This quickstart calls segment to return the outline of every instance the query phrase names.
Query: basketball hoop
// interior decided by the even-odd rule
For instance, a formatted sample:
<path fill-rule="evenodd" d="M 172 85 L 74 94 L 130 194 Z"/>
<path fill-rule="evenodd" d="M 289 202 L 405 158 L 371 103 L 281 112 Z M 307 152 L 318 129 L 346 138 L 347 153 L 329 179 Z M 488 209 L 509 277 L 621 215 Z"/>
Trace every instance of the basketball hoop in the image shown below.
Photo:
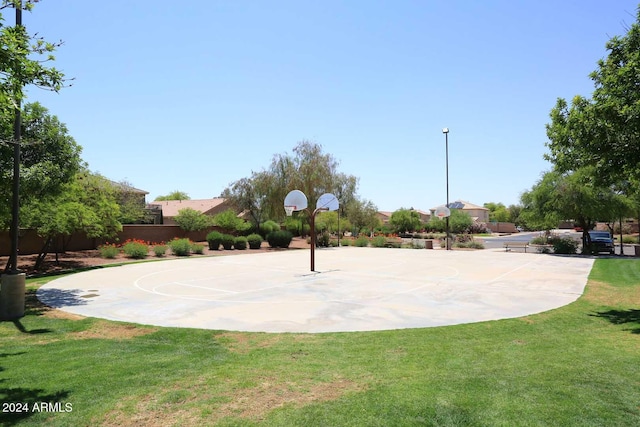
<path fill-rule="evenodd" d="M 450 209 L 445 206 L 440 206 L 436 208 L 434 213 L 438 218 L 442 220 L 443 219 L 450 216 Z"/>
<path fill-rule="evenodd" d="M 296 206 L 284 206 L 285 212 L 288 217 L 292 216 L 294 210 L 296 210 Z"/>

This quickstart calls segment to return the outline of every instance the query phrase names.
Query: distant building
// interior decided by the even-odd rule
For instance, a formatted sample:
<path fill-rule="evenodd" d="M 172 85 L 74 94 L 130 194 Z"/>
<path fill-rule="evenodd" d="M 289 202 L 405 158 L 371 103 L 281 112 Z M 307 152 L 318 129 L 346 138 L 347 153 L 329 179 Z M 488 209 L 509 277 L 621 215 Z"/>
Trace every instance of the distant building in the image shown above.
<path fill-rule="evenodd" d="M 466 201 L 458 200 L 449 203 L 449 209 L 458 209 L 462 211 L 467 213 L 475 222 L 489 223 L 489 209 L 481 206 L 476 205 Z M 435 207 L 430 209 L 432 215 L 434 215 L 436 209 Z"/>
<path fill-rule="evenodd" d="M 150 203 L 149 207 L 153 209 L 161 209 L 162 223 L 171 225 L 176 223 L 174 219 L 178 214 L 181 209 L 190 208 L 207 215 L 213 216 L 226 210 L 231 207 L 227 199 L 223 198 L 214 198 L 210 199 L 182 200 L 155 201 Z"/>

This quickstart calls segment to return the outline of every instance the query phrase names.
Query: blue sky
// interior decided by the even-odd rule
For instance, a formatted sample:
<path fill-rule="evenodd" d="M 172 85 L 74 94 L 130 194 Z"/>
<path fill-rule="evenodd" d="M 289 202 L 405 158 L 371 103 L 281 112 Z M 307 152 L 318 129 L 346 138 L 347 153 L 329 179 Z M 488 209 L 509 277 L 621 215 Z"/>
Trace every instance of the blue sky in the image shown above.
<path fill-rule="evenodd" d="M 449 200 L 463 199 L 480 205 L 487 202 L 518 203 L 521 192 L 530 188 L 551 165 L 544 161 L 547 116 L 558 97 L 589 96 L 594 87 L 587 76 L 606 55 L 605 43 L 634 22 L 638 3 L 628 0 L 527 0 L 320 1 L 112 0 L 106 1 L 44 0 L 22 18 L 27 29 L 51 41 L 63 40 L 54 65 L 76 81 L 58 94 L 30 88 L 28 101 L 39 101 L 65 124 L 82 149 L 90 168 L 116 181 L 125 180 L 149 193 L 148 200 L 179 189 L 193 198 L 216 197 L 232 182 L 268 166 L 274 154 L 290 152 L 299 140 L 313 140 L 340 161 L 340 171 L 359 177 L 359 195 L 387 211 L 411 207 L 425 210 L 445 202 L 445 139 L 441 128 L 449 127 Z M 4 11 L 7 24 L 13 20 L 12 12 Z"/>

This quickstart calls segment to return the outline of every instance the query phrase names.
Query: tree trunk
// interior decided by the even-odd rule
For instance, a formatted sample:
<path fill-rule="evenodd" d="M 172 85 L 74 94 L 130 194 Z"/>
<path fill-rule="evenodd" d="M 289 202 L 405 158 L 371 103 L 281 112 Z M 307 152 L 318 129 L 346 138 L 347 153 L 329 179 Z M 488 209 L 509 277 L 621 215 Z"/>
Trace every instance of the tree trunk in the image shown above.
<path fill-rule="evenodd" d="M 34 269 L 36 270 L 40 269 L 45 258 L 48 253 L 49 246 L 51 242 L 52 238 L 52 237 L 48 236 L 41 250 L 36 259 L 35 266 L 34 264 Z"/>

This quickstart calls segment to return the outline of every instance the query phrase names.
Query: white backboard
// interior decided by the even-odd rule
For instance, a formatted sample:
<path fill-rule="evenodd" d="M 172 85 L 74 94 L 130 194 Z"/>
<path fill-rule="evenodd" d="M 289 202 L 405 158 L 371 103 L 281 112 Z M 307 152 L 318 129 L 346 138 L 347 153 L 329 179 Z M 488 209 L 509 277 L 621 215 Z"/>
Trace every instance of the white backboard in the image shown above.
<path fill-rule="evenodd" d="M 450 209 L 445 206 L 438 206 L 435 210 L 434 214 L 436 215 L 434 216 L 441 218 L 445 218 L 450 216 Z"/>
<path fill-rule="evenodd" d="M 325 193 L 320 196 L 316 204 L 316 208 L 322 209 L 326 209 L 330 211 L 336 211 L 339 207 L 339 203 L 337 198 L 333 194 L 329 193 Z"/>
<path fill-rule="evenodd" d="M 298 190 L 291 190 L 287 195 L 284 200 L 284 206 L 295 206 L 294 210 L 297 211 L 307 208 L 308 204 L 307 197 L 302 191 Z"/>

